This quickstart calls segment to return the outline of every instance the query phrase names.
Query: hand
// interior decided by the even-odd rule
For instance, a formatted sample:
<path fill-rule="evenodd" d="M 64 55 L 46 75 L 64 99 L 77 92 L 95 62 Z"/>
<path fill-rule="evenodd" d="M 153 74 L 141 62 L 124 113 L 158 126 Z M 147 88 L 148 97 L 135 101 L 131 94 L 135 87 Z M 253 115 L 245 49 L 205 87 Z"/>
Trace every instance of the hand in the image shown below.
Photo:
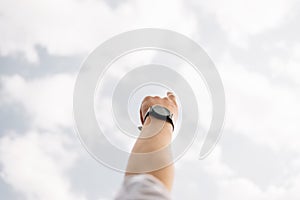
<path fill-rule="evenodd" d="M 171 92 L 167 92 L 167 96 L 163 98 L 162 98 L 158 96 L 151 97 L 153 96 L 148 96 L 143 99 L 140 110 L 140 119 L 143 125 L 149 123 L 149 117 L 147 117 L 146 122 L 144 122 L 144 118 L 148 109 L 152 106 L 155 105 L 159 105 L 164 107 L 168 109 L 173 115 L 173 120 L 174 126 L 176 122 L 178 117 L 178 106 L 177 104 L 175 95 Z"/>

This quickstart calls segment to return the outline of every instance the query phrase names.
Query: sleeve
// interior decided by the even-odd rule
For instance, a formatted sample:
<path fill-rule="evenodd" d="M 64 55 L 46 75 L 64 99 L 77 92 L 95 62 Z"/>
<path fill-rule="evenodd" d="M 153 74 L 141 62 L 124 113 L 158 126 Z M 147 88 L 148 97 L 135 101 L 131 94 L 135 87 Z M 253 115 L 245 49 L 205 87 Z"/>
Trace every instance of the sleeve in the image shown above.
<path fill-rule="evenodd" d="M 170 194 L 168 190 L 166 188 L 158 179 L 151 175 L 147 174 L 140 174 L 138 175 L 134 175 L 126 176 L 124 180 L 123 184 L 116 197 L 115 200 L 135 200 L 139 199 L 148 200 L 154 200 L 152 199 L 159 200 L 171 200 Z"/>

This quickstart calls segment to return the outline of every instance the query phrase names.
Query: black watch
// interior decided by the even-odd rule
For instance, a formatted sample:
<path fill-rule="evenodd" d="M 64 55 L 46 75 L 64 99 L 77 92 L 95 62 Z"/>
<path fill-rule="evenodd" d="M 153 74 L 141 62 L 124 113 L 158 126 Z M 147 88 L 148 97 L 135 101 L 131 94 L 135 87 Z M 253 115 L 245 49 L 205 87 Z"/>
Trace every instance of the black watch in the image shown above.
<path fill-rule="evenodd" d="M 161 120 L 163 120 L 167 122 L 171 123 L 172 127 L 173 127 L 173 131 L 174 131 L 173 114 L 166 108 L 162 106 L 158 105 L 153 105 L 148 109 L 146 113 L 143 121 L 145 122 L 146 119 L 149 115 Z M 139 130 L 143 129 L 142 128 L 140 125 Z"/>

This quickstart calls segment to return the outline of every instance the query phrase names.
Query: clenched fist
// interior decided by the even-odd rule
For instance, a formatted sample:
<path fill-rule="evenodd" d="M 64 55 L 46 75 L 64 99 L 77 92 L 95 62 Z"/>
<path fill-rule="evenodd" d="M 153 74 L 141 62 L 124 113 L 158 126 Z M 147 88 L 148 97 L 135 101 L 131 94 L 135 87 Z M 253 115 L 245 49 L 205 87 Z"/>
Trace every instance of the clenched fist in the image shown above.
<path fill-rule="evenodd" d="M 159 105 L 164 107 L 168 109 L 173 115 L 173 123 L 175 124 L 177 120 L 178 116 L 178 106 L 177 104 L 175 95 L 171 92 L 167 92 L 167 96 L 162 98 L 158 96 L 153 96 L 155 97 L 149 96 L 145 97 L 142 102 L 140 110 L 140 119 L 143 125 L 146 125 L 150 123 L 149 118 L 149 117 L 147 118 L 145 122 L 144 123 L 144 118 L 148 109 L 152 106 L 155 105 Z"/>

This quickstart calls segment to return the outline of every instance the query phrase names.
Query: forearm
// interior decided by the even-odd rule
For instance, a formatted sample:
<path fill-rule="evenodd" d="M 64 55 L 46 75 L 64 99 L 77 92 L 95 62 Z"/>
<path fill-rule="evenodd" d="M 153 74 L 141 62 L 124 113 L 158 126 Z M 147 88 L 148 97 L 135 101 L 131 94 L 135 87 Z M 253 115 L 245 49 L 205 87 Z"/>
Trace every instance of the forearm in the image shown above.
<path fill-rule="evenodd" d="M 169 145 L 172 139 L 172 135 L 173 129 L 172 125 L 161 120 L 156 119 L 152 117 L 148 117 L 144 125 L 139 137 L 136 142 L 132 150 L 132 153 L 148 153 L 157 151 Z M 171 164 L 161 169 L 156 170 L 148 172 L 145 172 L 152 175 L 158 179 L 171 191 L 174 174 L 174 167 L 171 161 Z M 155 162 L 166 163 L 172 159 L 172 155 L 171 151 L 162 151 L 165 152 L 155 157 L 155 160 L 146 160 L 145 163 L 136 163 L 135 159 L 131 155 L 128 161 L 127 171 L 126 175 L 131 175 L 136 174 L 131 172 L 130 173 L 132 165 L 136 168 L 138 166 L 142 167 L 152 164 Z"/>

